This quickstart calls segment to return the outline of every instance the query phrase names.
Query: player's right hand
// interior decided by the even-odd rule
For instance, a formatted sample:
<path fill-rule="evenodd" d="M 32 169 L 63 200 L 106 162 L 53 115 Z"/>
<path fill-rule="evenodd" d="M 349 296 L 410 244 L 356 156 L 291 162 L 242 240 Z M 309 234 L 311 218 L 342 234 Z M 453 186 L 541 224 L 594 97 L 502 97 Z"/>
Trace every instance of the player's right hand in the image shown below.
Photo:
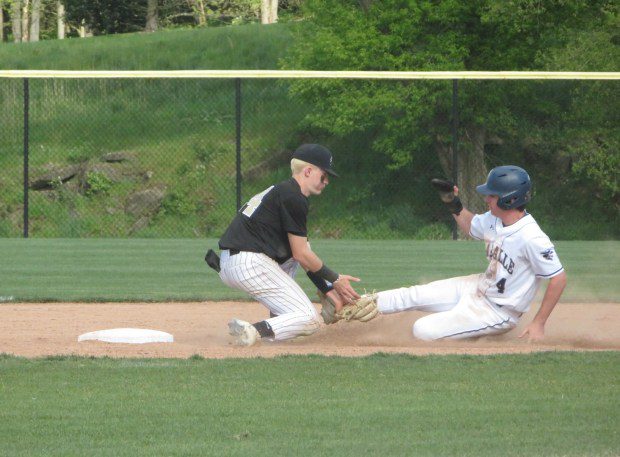
<path fill-rule="evenodd" d="M 360 296 L 353 288 L 350 283 L 350 281 L 359 282 L 361 279 L 348 275 L 340 274 L 337 280 L 333 283 L 333 287 L 346 304 L 360 298 Z"/>
<path fill-rule="evenodd" d="M 528 341 L 533 342 L 540 341 L 544 339 L 544 324 L 540 324 L 534 321 L 533 320 L 519 336 L 519 338 L 527 337 Z"/>

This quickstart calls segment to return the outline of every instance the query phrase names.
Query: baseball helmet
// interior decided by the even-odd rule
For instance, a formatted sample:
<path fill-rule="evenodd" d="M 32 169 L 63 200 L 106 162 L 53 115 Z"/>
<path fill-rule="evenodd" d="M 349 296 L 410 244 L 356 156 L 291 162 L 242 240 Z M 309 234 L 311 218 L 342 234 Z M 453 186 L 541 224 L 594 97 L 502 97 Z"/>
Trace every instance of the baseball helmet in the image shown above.
<path fill-rule="evenodd" d="M 531 181 L 527 172 L 518 166 L 508 165 L 494 168 L 490 171 L 487 180 L 485 184 L 479 185 L 476 189 L 478 193 L 485 195 L 496 195 L 499 197 L 497 205 L 501 208 L 506 210 L 519 207 L 528 203 L 531 198 Z"/>

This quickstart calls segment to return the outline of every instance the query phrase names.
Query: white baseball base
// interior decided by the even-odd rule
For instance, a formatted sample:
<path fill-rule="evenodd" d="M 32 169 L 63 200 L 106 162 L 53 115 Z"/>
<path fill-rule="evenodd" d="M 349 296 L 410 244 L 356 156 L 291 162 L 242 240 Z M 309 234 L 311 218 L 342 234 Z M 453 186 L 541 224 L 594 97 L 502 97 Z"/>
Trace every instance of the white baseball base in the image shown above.
<path fill-rule="evenodd" d="M 85 341 L 101 341 L 111 343 L 126 343 L 133 344 L 156 343 L 173 343 L 173 335 L 162 331 L 148 329 L 126 328 L 117 328 L 91 332 L 83 334 L 78 337 L 78 342 Z"/>

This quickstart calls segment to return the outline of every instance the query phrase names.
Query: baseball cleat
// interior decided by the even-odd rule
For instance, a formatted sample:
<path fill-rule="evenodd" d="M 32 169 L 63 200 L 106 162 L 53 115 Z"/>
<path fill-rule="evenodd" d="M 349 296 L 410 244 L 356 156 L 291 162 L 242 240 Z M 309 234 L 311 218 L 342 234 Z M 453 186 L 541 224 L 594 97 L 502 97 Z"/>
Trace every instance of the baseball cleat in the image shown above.
<path fill-rule="evenodd" d="M 232 319 L 228 324 L 229 330 L 229 334 L 235 338 L 235 344 L 241 346 L 251 346 L 255 344 L 260 338 L 259 334 L 255 327 L 251 324 L 245 321 L 238 319 Z"/>

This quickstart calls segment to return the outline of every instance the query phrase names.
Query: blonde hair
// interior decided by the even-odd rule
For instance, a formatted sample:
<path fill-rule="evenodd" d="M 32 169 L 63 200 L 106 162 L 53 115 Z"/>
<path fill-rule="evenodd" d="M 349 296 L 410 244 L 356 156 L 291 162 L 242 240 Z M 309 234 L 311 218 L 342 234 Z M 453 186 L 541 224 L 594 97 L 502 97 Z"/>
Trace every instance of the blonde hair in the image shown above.
<path fill-rule="evenodd" d="M 310 166 L 314 168 L 318 168 L 317 167 L 309 163 L 296 158 L 292 158 L 294 159 L 291 159 L 291 170 L 294 176 L 295 175 L 299 173 L 305 168 L 308 166 Z"/>

